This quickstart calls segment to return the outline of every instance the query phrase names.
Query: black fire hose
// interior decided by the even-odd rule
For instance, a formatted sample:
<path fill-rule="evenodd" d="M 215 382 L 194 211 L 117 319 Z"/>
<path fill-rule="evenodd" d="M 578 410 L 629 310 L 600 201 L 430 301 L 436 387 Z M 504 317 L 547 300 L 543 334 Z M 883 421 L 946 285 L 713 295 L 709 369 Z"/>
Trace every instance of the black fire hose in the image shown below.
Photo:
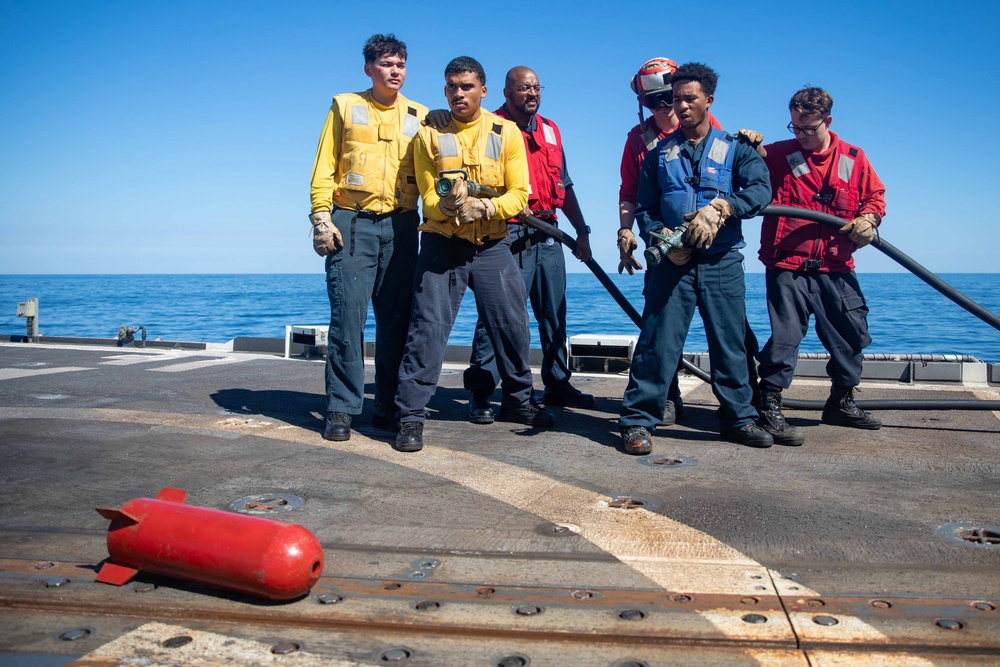
<path fill-rule="evenodd" d="M 953 301 L 1000 330 L 1000 318 L 966 297 L 880 237 L 872 244 Z M 1000 401 L 976 400 L 869 400 L 856 402 L 860 408 L 868 410 L 931 410 L 1000 411 Z M 641 316 L 593 258 L 585 263 L 613 298 L 636 325 L 641 328 Z M 793 207 L 772 205 L 765 208 L 759 215 L 772 215 L 789 216 L 841 227 L 846 221 L 827 214 Z M 557 240 L 572 251 L 576 250 L 576 240 L 562 230 L 533 216 L 524 216 L 523 223 Z M 782 406 L 790 409 L 811 410 L 822 410 L 825 402 L 783 398 Z M 686 370 L 705 382 L 710 382 L 710 375 L 681 356 L 681 362 Z"/>

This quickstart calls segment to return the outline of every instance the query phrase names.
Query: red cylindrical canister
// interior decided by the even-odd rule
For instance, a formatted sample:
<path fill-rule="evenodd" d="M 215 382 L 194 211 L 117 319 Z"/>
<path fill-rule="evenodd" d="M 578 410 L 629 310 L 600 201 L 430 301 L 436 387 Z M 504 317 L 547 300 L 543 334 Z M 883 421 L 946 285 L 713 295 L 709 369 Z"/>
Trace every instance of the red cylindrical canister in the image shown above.
<path fill-rule="evenodd" d="M 97 580 L 120 584 L 126 583 L 137 570 L 206 584 L 276 600 L 288 600 L 306 594 L 317 581 L 323 569 L 323 554 L 321 544 L 310 531 L 298 525 L 183 504 L 184 491 L 164 488 L 156 499 L 139 498 L 129 501 L 119 510 L 99 508 L 103 516 L 113 519 L 106 538 L 111 561 L 103 567 Z M 181 502 L 158 499 L 172 495 Z"/>

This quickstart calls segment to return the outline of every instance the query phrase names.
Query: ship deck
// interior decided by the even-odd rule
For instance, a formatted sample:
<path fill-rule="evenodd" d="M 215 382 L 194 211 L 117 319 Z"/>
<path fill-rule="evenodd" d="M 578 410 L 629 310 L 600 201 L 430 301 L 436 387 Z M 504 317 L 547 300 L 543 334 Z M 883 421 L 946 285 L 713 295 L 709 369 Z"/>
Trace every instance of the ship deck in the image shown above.
<path fill-rule="evenodd" d="M 621 450 L 615 419 L 627 378 L 619 374 L 576 374 L 574 384 L 599 398 L 595 410 L 553 409 L 558 425 L 546 431 L 504 423 L 469 425 L 460 365 L 447 365 L 431 407 L 423 452 L 404 454 L 391 448 L 392 434 L 370 428 L 370 399 L 348 443 L 322 440 L 323 368 L 321 360 L 211 350 L 110 348 L 102 345 L 0 344 L 0 663 L 33 665 L 218 664 L 357 665 L 757 665 L 994 665 L 1000 657 L 1000 413 L 979 411 L 880 411 L 882 430 L 859 431 L 822 425 L 817 411 L 788 411 L 789 421 L 807 434 L 804 447 L 755 450 L 717 440 L 712 391 L 694 377 L 684 377 L 685 413 L 679 425 L 656 431 L 652 456 L 632 457 Z M 144 573 L 122 588 L 95 582 L 95 568 L 106 556 L 107 521 L 93 509 L 153 495 L 166 486 L 187 489 L 189 504 L 225 510 L 248 496 L 275 496 L 273 518 L 304 525 L 324 547 L 325 572 L 309 596 L 279 604 Z M 865 381 L 860 399 L 999 399 L 997 386 Z M 798 378 L 786 397 L 823 400 L 827 383 Z"/>

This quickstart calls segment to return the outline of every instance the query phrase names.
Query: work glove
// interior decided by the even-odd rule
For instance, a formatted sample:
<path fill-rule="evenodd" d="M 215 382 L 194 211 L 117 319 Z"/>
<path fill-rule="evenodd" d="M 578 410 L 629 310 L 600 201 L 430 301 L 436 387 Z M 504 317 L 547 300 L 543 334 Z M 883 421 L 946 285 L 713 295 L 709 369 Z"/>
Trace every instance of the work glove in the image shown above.
<path fill-rule="evenodd" d="M 746 140 L 756 151 L 762 158 L 766 158 L 767 154 L 766 150 L 763 146 L 764 136 L 756 131 L 748 129 L 740 129 L 738 132 L 738 136 Z"/>
<path fill-rule="evenodd" d="M 682 266 L 690 261 L 694 251 L 689 247 L 685 245 L 680 248 L 672 248 L 667 255 L 667 259 L 677 266 Z M 660 233 L 664 235 L 670 235 L 674 231 L 668 228 L 663 228 Z"/>
<path fill-rule="evenodd" d="M 876 225 L 878 219 L 874 213 L 865 213 L 853 219 L 841 227 L 839 234 L 847 234 L 850 240 L 859 248 L 863 247 L 871 243 L 874 238 Z"/>
<path fill-rule="evenodd" d="M 482 199 L 474 197 L 468 197 L 464 203 L 459 207 L 457 216 L 460 223 L 469 223 L 481 220 L 491 219 L 496 214 L 496 207 L 490 199 Z"/>
<path fill-rule="evenodd" d="M 436 109 L 428 112 L 428 113 L 422 123 L 423 125 L 432 127 L 439 130 L 447 126 L 451 120 L 451 114 L 449 110 L 445 109 Z"/>
<path fill-rule="evenodd" d="M 642 270 L 643 266 L 633 257 L 633 252 L 638 246 L 634 235 L 630 229 L 626 228 L 621 228 L 618 232 L 618 239 L 617 243 L 620 253 L 620 262 L 618 268 L 619 275 L 626 269 L 629 275 L 634 275 L 635 270 Z"/>
<path fill-rule="evenodd" d="M 438 205 L 439 210 L 449 218 L 457 217 L 461 206 L 468 200 L 467 183 L 464 178 L 457 178 L 452 181 L 452 190 L 448 195 L 440 199 Z"/>
<path fill-rule="evenodd" d="M 696 249 L 707 249 L 711 246 L 720 228 L 724 225 L 726 220 L 734 214 L 733 206 L 728 200 L 721 198 L 715 198 L 707 205 L 695 212 L 686 214 L 683 219 L 689 222 L 688 230 L 686 236 L 686 244 Z"/>
<path fill-rule="evenodd" d="M 320 256 L 326 256 L 343 247 L 344 245 L 341 233 L 333 223 L 330 212 L 326 211 L 316 211 L 309 216 L 312 227 L 313 244 L 315 252 Z"/>

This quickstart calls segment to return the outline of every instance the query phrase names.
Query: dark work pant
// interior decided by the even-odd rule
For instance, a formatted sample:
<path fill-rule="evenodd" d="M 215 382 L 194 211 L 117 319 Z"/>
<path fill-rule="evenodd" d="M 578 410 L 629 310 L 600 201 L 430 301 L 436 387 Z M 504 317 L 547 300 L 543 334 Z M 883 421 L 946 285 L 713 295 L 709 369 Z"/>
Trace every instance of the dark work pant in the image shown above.
<path fill-rule="evenodd" d="M 469 242 L 432 233 L 423 233 L 417 265 L 416 285 L 405 352 L 399 372 L 399 385 L 396 398 L 397 416 L 401 422 L 424 422 L 424 409 L 436 390 L 448 338 L 467 287 L 473 290 L 479 317 L 483 322 L 496 353 L 505 407 L 516 408 L 529 402 L 532 396 L 532 377 L 528 362 L 529 334 L 524 284 L 511 252 L 509 237 L 477 246 Z"/>
<path fill-rule="evenodd" d="M 407 333 L 414 272 L 417 254 L 417 227 L 420 219 L 415 211 L 399 211 L 377 216 L 334 207 L 332 220 L 344 239 L 344 247 L 327 256 L 325 264 L 327 288 L 331 311 L 325 378 L 328 412 L 340 412 L 356 415 L 362 412 L 364 389 L 364 331 L 370 302 L 373 308 L 376 326 L 375 383 L 374 401 L 378 405 L 391 405 L 396 391 L 398 372 Z"/>
<path fill-rule="evenodd" d="M 854 387 L 860 383 L 864 348 L 871 343 L 867 322 L 868 309 L 855 273 L 827 273 L 816 271 L 795 271 L 783 269 L 769 269 L 766 273 L 766 296 L 771 326 L 771 336 L 759 356 L 761 386 L 782 389 L 789 387 L 792 381 L 800 344 L 807 332 L 810 316 L 814 316 L 817 336 L 831 357 L 826 370 L 833 383 L 845 387 Z"/>
<path fill-rule="evenodd" d="M 556 390 L 570 380 L 571 374 L 568 363 L 566 339 L 566 270 L 563 246 L 540 232 L 522 224 L 510 224 L 511 249 L 522 276 L 537 324 L 542 352 L 541 377 L 545 387 Z M 481 318 L 476 325 L 469 368 L 465 371 L 465 388 L 477 394 L 491 395 L 500 379 L 493 348 Z"/>
<path fill-rule="evenodd" d="M 751 423 L 758 417 L 752 402 L 746 343 L 749 329 L 746 320 L 743 256 L 737 249 L 719 254 L 696 253 L 690 262 L 679 268 L 668 261 L 651 268 L 647 283 L 641 331 L 633 356 L 629 379 L 620 413 L 620 426 L 642 426 L 651 430 L 662 418 L 668 387 L 679 361 L 694 312 L 696 307 L 704 322 L 709 351 L 713 392 L 720 403 L 718 417 L 723 431 Z"/>

